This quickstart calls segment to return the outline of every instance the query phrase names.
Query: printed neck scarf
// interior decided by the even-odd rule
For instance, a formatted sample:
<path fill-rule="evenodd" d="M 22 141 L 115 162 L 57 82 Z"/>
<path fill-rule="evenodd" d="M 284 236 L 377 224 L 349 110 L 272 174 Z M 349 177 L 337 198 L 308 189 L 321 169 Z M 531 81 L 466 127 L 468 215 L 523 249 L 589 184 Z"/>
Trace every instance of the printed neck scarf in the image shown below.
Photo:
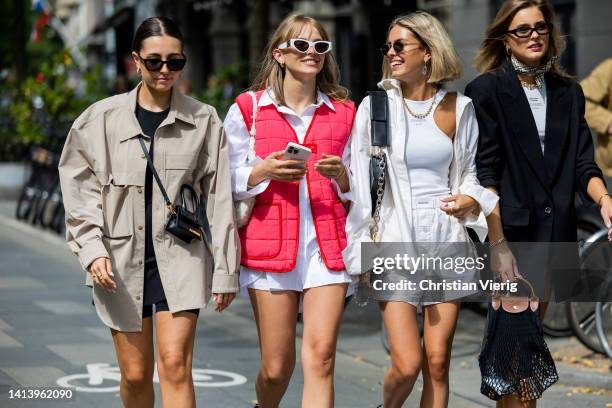
<path fill-rule="evenodd" d="M 534 77 L 536 83 L 535 88 L 541 88 L 544 83 L 544 78 L 545 74 L 549 71 L 557 59 L 557 56 L 553 56 L 547 63 L 539 66 L 530 66 L 525 64 L 520 61 L 512 54 L 510 59 L 515 71 L 519 74 L 530 76 Z"/>

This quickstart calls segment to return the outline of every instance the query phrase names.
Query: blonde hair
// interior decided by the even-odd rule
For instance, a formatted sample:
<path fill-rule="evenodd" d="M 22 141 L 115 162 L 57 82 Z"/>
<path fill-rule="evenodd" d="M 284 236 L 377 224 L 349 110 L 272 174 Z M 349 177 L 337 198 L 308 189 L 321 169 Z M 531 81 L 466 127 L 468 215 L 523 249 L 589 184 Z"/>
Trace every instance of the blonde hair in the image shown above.
<path fill-rule="evenodd" d="M 428 83 L 438 83 L 455 80 L 461 76 L 462 70 L 462 65 L 448 34 L 438 19 L 426 12 L 421 11 L 417 11 L 409 14 L 396 17 L 389 26 L 388 34 L 396 25 L 410 30 L 421 43 L 431 54 Z M 384 79 L 392 78 L 392 73 L 390 65 L 387 58 L 383 57 L 382 71 Z"/>
<path fill-rule="evenodd" d="M 565 42 L 562 38 L 559 30 L 554 23 L 556 19 L 554 10 L 548 0 L 507 0 L 502 6 L 489 26 L 486 32 L 486 36 L 481 45 L 474 60 L 474 65 L 477 70 L 482 73 L 490 72 L 500 66 L 508 57 L 504 40 L 511 23 L 515 16 L 520 10 L 532 7 L 537 7 L 543 15 L 546 22 L 553 24 L 553 29 L 549 36 L 549 42 L 547 52 L 542 58 L 542 62 L 549 62 L 553 56 L 559 56 L 563 51 L 565 46 Z M 569 77 L 555 60 L 552 65 L 550 72 L 563 77 Z"/>
<path fill-rule="evenodd" d="M 273 51 L 281 44 L 299 35 L 305 26 L 310 26 L 319 32 L 322 40 L 329 41 L 329 36 L 324 28 L 316 19 L 300 14 L 293 14 L 285 18 L 279 25 L 272 36 L 267 46 L 258 72 L 250 89 L 256 91 L 265 89 L 269 87 L 273 90 L 276 99 L 278 103 L 285 105 L 283 85 L 285 70 L 273 57 Z M 332 52 L 328 52 L 325 56 L 323 67 L 316 77 L 316 85 L 320 91 L 337 101 L 344 101 L 348 99 L 348 90 L 339 84 L 339 69 Z"/>

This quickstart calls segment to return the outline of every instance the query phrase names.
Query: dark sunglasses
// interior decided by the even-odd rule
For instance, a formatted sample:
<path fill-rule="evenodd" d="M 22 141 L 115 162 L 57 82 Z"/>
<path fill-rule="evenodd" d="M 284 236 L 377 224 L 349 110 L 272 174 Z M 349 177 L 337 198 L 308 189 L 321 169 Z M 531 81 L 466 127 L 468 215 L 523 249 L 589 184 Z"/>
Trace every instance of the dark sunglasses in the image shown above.
<path fill-rule="evenodd" d="M 397 54 L 401 53 L 404 49 L 405 47 L 413 45 L 417 45 L 420 46 L 420 44 L 418 43 L 404 43 L 400 40 L 397 40 L 393 42 L 393 44 L 389 43 L 383 44 L 380 48 L 380 50 L 383 56 L 387 56 L 386 55 L 392 47 Z"/>
<path fill-rule="evenodd" d="M 324 54 L 331 51 L 332 45 L 331 41 L 310 41 L 302 39 L 291 39 L 286 42 L 279 45 L 277 49 L 285 49 L 290 47 L 296 50 L 301 53 L 306 53 L 311 46 L 317 54 Z"/>
<path fill-rule="evenodd" d="M 508 34 L 512 34 L 517 37 L 522 38 L 528 38 L 532 36 L 533 32 L 537 32 L 540 35 L 547 35 L 551 32 L 553 28 L 553 24 L 549 23 L 543 23 L 539 24 L 532 28 L 532 27 L 525 26 L 517 28 L 516 29 L 507 31 Z"/>
<path fill-rule="evenodd" d="M 165 61 L 160 58 L 150 58 L 146 59 L 139 56 L 139 59 L 143 62 L 145 66 L 148 71 L 160 71 L 165 63 L 170 71 L 181 71 L 184 67 L 187 61 L 185 57 L 179 58 L 170 59 Z"/>

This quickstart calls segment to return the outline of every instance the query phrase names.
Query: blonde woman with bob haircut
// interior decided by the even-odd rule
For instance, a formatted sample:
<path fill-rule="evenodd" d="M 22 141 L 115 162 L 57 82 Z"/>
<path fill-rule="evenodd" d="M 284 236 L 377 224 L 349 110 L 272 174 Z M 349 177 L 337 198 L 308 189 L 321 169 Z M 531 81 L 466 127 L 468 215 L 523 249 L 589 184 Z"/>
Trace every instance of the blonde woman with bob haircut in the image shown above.
<path fill-rule="evenodd" d="M 334 403 L 333 377 L 337 337 L 348 287 L 351 281 L 342 259 L 342 251 L 346 245 L 345 223 L 346 219 L 345 201 L 349 200 L 348 159 L 348 142 L 355 114 L 354 104 L 347 99 L 347 90 L 338 84 L 338 69 L 332 53 L 332 42 L 318 20 L 302 15 L 290 15 L 279 24 L 266 49 L 260 71 L 250 92 L 239 95 L 229 111 L 224 124 L 229 144 L 234 198 L 240 200 L 255 196 L 255 204 L 248 224 L 239 230 L 242 247 L 240 286 L 250 297 L 258 330 L 262 366 L 256 380 L 257 397 L 261 408 L 278 407 L 289 383 L 295 364 L 296 322 L 301 302 L 304 322 L 301 353 L 304 381 L 301 407 L 332 407 Z M 299 159 L 285 152 L 291 142 L 311 151 L 310 157 Z"/>
<path fill-rule="evenodd" d="M 376 226 L 378 241 L 412 243 L 416 246 L 424 242 L 452 242 L 472 245 L 466 227 L 474 228 L 481 240 L 486 236 L 487 230 L 484 214 L 488 214 L 496 204 L 497 196 L 478 185 L 474 161 L 477 145 L 477 125 L 471 101 L 462 94 L 443 91 L 440 84 L 460 77 L 461 66 L 448 34 L 436 18 L 425 12 L 415 12 L 395 18 L 389 27 L 386 44 L 382 46 L 384 76 L 378 87 L 386 91 L 389 107 L 390 146 L 383 149 L 387 162 L 387 180 L 380 210 L 380 220 Z M 439 293 L 432 299 L 424 291 L 394 292 L 372 290 L 371 295 L 379 304 L 388 334 L 391 352 L 391 368 L 385 376 L 383 402 L 385 408 L 401 407 L 411 392 L 419 373 L 423 371 L 424 386 L 421 401 L 421 407 L 446 407 L 448 403 L 451 348 L 459 310 L 459 299 L 466 294 Z M 366 97 L 359 107 L 352 135 L 351 162 L 353 203 L 347 222 L 348 246 L 344 254 L 350 274 L 361 274 L 361 243 L 372 242 L 372 231 L 374 224 L 369 186 L 370 138 L 370 97 Z M 422 307 L 424 315 L 423 347 L 417 323 L 417 311 Z"/>
<path fill-rule="evenodd" d="M 563 281 L 566 288 L 572 286 L 567 282 L 573 276 L 562 276 L 559 268 L 548 274 L 548 256 L 539 251 L 535 256 L 541 264 L 537 267 L 520 270 L 507 242 L 577 242 L 575 195 L 578 190 L 585 199 L 599 204 L 602 219 L 609 228 L 612 224 L 612 200 L 606 189 L 601 171 L 594 162 L 594 149 L 589 128 L 585 119 L 585 99 L 579 83 L 562 71 L 557 62 L 564 45 L 556 23 L 554 8 L 548 0 L 506 0 L 488 28 L 474 63 L 481 74 L 466 87 L 466 94 L 473 98 L 480 130 L 480 140 L 476 162 L 478 177 L 483 186 L 499 194 L 500 202 L 488 218 L 492 270 L 506 282 L 522 278 L 521 273 L 535 283 L 561 290 L 555 283 Z M 541 327 L 538 320 L 544 316 L 547 304 L 540 302 L 539 310 L 534 310 L 529 324 L 525 324 L 520 315 L 506 315 L 502 308 L 496 311 L 490 306 L 485 340 L 479 359 L 482 376 L 481 393 L 496 401 L 500 408 L 534 407 L 544 391 L 559 379 L 555 366 L 540 330 L 535 336 L 525 332 L 532 326 Z M 562 301 L 567 294 L 556 292 L 555 298 Z M 504 339 L 501 347 L 497 339 Z M 530 273 L 530 269 L 536 270 L 538 274 Z M 578 251 L 574 255 L 577 263 Z"/>

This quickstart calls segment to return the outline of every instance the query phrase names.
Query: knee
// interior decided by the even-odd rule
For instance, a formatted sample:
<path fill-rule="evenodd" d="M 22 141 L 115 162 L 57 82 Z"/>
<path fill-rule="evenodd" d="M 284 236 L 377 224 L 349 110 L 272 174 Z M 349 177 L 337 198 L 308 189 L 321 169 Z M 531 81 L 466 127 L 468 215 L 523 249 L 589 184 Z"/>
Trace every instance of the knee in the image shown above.
<path fill-rule="evenodd" d="M 147 369 L 144 365 L 139 365 L 133 364 L 126 367 L 122 368 L 121 372 L 122 378 L 122 382 L 128 389 L 133 390 L 141 390 L 148 387 L 152 385 L 153 377 L 153 373 L 151 369 Z"/>
<path fill-rule="evenodd" d="M 400 382 L 405 383 L 410 383 L 415 381 L 420 373 L 421 367 L 422 362 L 420 358 L 411 358 L 407 357 L 405 358 L 397 358 L 392 361 L 392 369 Z"/>
<path fill-rule="evenodd" d="M 190 364 L 189 357 L 184 353 L 180 351 L 168 351 L 166 352 L 160 353 L 158 364 L 160 376 L 165 381 L 178 384 L 188 381 L 191 375 L 190 370 Z"/>
<path fill-rule="evenodd" d="M 302 363 L 306 369 L 311 370 L 319 376 L 327 376 L 331 375 L 333 371 L 335 352 L 333 345 L 326 342 L 318 342 L 310 345 L 302 344 Z"/>
<path fill-rule="evenodd" d="M 261 378 L 266 384 L 275 385 L 282 385 L 288 383 L 292 374 L 296 362 L 289 360 L 283 360 L 277 359 L 275 360 L 262 362 L 260 374 Z"/>
<path fill-rule="evenodd" d="M 449 368 L 449 359 L 445 353 L 428 353 L 427 358 L 427 365 L 429 373 L 429 377 L 436 382 L 445 382 L 448 380 Z"/>

